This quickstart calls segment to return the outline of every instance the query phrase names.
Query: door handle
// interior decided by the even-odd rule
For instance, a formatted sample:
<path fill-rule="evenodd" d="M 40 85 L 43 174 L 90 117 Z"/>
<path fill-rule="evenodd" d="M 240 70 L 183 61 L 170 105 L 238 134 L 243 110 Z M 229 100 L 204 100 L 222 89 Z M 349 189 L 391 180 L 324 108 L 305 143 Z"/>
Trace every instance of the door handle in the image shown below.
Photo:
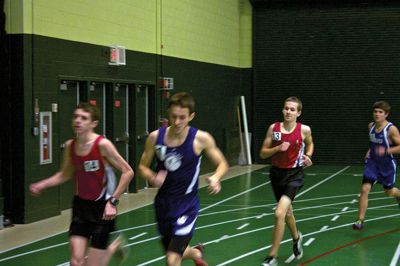
<path fill-rule="evenodd" d="M 115 138 L 115 142 L 120 143 L 120 142 L 124 142 L 125 144 L 129 144 L 129 140 L 130 138 L 128 133 L 126 131 L 123 136 L 119 137 L 117 137 Z"/>
<path fill-rule="evenodd" d="M 137 140 L 139 140 L 139 141 L 147 138 L 149 134 L 148 132 L 144 132 L 146 133 L 142 135 L 137 135 Z"/>

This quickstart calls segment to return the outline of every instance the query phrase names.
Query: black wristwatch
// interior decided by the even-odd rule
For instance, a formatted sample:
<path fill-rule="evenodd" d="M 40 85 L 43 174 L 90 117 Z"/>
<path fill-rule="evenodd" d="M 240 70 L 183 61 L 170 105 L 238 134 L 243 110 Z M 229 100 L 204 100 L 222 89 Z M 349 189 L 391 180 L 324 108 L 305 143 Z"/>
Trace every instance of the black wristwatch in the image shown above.
<path fill-rule="evenodd" d="M 110 203 L 114 206 L 118 206 L 119 202 L 119 199 L 115 198 L 116 197 L 111 197 L 109 200 Z"/>

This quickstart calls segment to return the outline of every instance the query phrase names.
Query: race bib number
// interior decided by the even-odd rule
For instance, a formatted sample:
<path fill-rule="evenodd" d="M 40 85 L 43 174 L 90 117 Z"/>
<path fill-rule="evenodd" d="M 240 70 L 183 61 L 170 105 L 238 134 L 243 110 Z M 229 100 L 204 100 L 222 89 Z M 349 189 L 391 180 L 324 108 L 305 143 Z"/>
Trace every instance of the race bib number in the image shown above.
<path fill-rule="evenodd" d="M 97 160 L 94 160 L 90 161 L 85 161 L 84 164 L 84 168 L 85 172 L 92 172 L 96 171 L 100 169 L 99 161 Z"/>
<path fill-rule="evenodd" d="M 281 139 L 281 132 L 273 132 L 272 135 L 272 140 L 276 141 L 280 141 Z"/>

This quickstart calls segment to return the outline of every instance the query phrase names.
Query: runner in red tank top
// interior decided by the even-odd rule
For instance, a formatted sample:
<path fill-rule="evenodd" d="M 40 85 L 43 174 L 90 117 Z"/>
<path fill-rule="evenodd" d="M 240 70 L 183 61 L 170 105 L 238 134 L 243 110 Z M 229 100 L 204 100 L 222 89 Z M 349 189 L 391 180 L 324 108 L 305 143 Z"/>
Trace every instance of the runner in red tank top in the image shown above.
<path fill-rule="evenodd" d="M 275 197 L 278 203 L 275 211 L 275 224 L 273 232 L 272 246 L 268 255 L 262 264 L 263 266 L 278 265 L 277 259 L 279 247 L 283 236 L 286 222 L 293 238 L 293 253 L 295 258 L 299 260 L 303 256 L 302 245 L 302 234 L 298 231 L 293 213 L 292 203 L 297 193 L 304 184 L 303 166 L 310 166 L 312 163 L 311 158 L 314 148 L 310 127 L 297 122 L 297 118 L 301 115 L 302 107 L 301 101 L 295 97 L 290 97 L 285 100 L 283 110 L 283 122 L 278 122 L 270 125 L 267 132 L 263 145 L 260 151 L 260 158 L 265 159 L 271 157 L 272 166 L 270 170 L 270 175 L 271 183 Z"/>
<path fill-rule="evenodd" d="M 281 123 L 274 123 L 272 137 L 272 147 L 276 147 L 282 144 L 283 142 L 290 143 L 289 147 L 287 148 L 286 152 L 279 152 L 275 154 L 271 157 L 271 161 L 273 166 L 279 168 L 291 168 L 300 167 L 303 161 L 302 156 L 304 152 L 303 138 L 302 137 L 301 130 L 302 126 L 300 122 L 296 124 L 294 130 L 290 133 L 286 133 L 281 131 Z"/>
<path fill-rule="evenodd" d="M 76 194 L 79 198 L 87 200 L 98 200 L 105 195 L 104 194 L 107 182 L 106 177 L 105 165 L 103 161 L 99 145 L 99 142 L 105 137 L 101 136 L 97 136 L 93 144 L 91 149 L 88 154 L 84 156 L 80 156 L 76 154 L 75 149 L 76 144 L 76 140 L 74 139 L 71 144 L 71 162 L 74 167 L 74 171 L 73 175 L 75 178 L 75 184 Z"/>
<path fill-rule="evenodd" d="M 94 128 L 98 125 L 100 113 L 97 107 L 87 103 L 81 103 L 74 109 L 73 127 L 77 137 L 66 141 L 62 165 L 59 171 L 52 176 L 36 183 L 31 184 L 30 190 L 33 195 L 38 195 L 47 188 L 59 185 L 72 178 L 75 180 L 75 194 L 72 211 L 72 220 L 69 231 L 71 256 L 70 265 L 107 265 L 112 255 L 121 246 L 121 239 L 118 238 L 107 247 L 110 234 L 114 229 L 118 200 L 129 184 L 133 176 L 133 171 L 129 165 L 121 156 L 110 141 L 94 132 Z M 110 182 L 108 173 L 113 173 L 110 164 L 121 172 L 120 180 L 116 188 L 108 189 Z M 85 260 L 87 245 L 92 244 L 88 250 L 87 258 Z"/>

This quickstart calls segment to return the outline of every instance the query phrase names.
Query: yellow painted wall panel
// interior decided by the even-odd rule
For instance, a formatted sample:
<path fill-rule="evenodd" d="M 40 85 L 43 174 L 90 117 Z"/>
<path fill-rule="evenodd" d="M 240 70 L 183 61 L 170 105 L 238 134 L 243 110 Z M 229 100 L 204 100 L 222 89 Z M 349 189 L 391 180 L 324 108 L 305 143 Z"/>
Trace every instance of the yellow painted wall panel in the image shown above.
<path fill-rule="evenodd" d="M 113 44 L 125 45 L 127 49 L 144 52 L 155 53 L 156 47 L 156 40 L 155 36 L 156 24 L 156 1 L 142 0 L 127 1 L 121 0 L 85 0 L 71 0 L 67 1 L 63 0 L 35 0 L 33 11 L 33 33 L 40 35 L 107 46 Z"/>
<path fill-rule="evenodd" d="M 6 32 L 11 33 L 20 34 L 25 33 L 29 34 L 32 33 L 32 0 L 5 0 L 4 5 L 4 10 L 6 14 Z"/>
<path fill-rule="evenodd" d="M 164 47 L 162 51 L 164 55 L 187 58 L 188 59 L 232 66 L 239 66 L 239 0 L 218 0 L 220 1 L 208 0 L 199 1 L 193 0 L 170 0 L 163 2 L 162 11 L 162 42 Z"/>
<path fill-rule="evenodd" d="M 240 45 L 239 43 L 240 49 L 240 67 L 245 67 L 249 68 L 252 67 L 252 8 L 248 0 L 240 0 Z"/>
<path fill-rule="evenodd" d="M 11 15 L 7 17 L 7 32 L 33 34 L 106 46 L 114 44 L 124 45 L 128 50 L 158 54 L 192 60 L 238 67 L 251 67 L 251 6 L 248 0 L 103 0 L 34 0 L 5 0 L 5 10 Z"/>

